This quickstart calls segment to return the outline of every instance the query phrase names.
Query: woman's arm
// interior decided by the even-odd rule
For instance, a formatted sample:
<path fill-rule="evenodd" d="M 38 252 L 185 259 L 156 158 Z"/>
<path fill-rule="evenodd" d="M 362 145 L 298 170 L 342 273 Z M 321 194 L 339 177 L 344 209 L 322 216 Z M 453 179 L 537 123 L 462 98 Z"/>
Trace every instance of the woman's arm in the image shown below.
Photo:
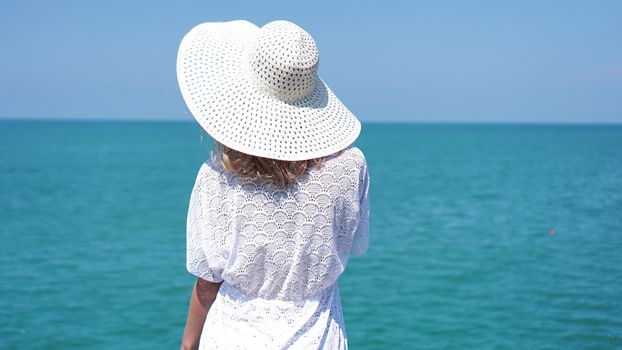
<path fill-rule="evenodd" d="M 197 349 L 199 344 L 200 337 L 207 314 L 218 293 L 221 283 L 214 283 L 198 278 L 193 288 L 190 302 L 187 321 L 182 340 L 181 349 L 184 350 Z"/>

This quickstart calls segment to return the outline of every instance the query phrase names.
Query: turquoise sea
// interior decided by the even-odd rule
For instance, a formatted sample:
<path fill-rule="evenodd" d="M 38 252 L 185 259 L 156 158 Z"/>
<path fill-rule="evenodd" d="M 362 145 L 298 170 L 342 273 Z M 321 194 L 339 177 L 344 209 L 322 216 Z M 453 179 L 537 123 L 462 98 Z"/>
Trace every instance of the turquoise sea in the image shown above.
<path fill-rule="evenodd" d="M 356 144 L 366 153 L 371 177 L 371 238 L 369 254 L 352 259 L 340 282 L 350 348 L 358 349 L 622 349 L 622 125 L 403 124 L 363 124 L 363 132 Z M 200 165 L 211 145 L 195 123 L 186 122 L 10 121 L 0 121 L 0 349 L 178 349 L 184 325 L 193 278 L 185 270 L 185 218 L 190 191 Z"/>

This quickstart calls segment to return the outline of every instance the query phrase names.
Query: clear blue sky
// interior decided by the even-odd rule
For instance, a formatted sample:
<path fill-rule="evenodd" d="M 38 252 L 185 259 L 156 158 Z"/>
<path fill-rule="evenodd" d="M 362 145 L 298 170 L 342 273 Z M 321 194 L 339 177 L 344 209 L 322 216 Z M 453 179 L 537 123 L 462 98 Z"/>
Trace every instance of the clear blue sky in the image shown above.
<path fill-rule="evenodd" d="M 287 19 L 307 30 L 318 42 L 321 60 L 319 74 L 350 109 L 363 121 L 471 121 L 520 122 L 622 122 L 622 1 L 304 1 L 32 1 L 4 1 L 0 13 L 0 117 L 152 119 L 191 119 L 179 94 L 175 74 L 175 60 L 179 42 L 187 31 L 200 22 L 247 19 L 260 26 L 274 19 Z"/>

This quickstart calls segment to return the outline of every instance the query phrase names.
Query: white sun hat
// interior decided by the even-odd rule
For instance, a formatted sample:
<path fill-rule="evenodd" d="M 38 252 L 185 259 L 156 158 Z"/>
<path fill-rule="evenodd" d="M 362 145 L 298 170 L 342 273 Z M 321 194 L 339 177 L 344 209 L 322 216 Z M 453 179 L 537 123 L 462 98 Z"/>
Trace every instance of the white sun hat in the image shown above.
<path fill-rule="evenodd" d="M 271 22 L 260 28 L 244 19 L 226 22 L 209 22 L 198 25 L 187 33 L 180 44 L 177 60 L 177 76 L 182 95 L 191 113 L 206 132 L 217 141 L 235 150 L 256 156 L 289 161 L 312 159 L 332 154 L 352 144 L 360 133 L 361 123 L 335 95 L 318 75 L 319 51 L 313 38 L 304 30 L 292 22 L 281 20 Z"/>

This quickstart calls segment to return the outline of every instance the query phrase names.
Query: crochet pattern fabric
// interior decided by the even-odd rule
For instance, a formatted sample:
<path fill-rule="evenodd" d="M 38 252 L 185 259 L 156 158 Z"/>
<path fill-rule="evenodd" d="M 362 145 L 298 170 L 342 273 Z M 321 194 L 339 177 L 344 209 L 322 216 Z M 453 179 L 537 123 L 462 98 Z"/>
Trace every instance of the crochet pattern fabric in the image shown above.
<path fill-rule="evenodd" d="M 209 160 L 201 166 L 191 195 L 187 225 L 187 270 L 194 275 L 211 282 L 224 282 L 205 323 L 205 329 L 212 335 L 239 329 L 235 340 L 230 339 L 222 345 L 234 349 L 236 344 L 246 344 L 252 348 L 274 348 L 316 345 L 320 348 L 346 348 L 345 331 L 338 289 L 336 281 L 345 268 L 351 255 L 360 255 L 367 252 L 370 210 L 368 196 L 370 180 L 365 157 L 360 149 L 350 146 L 337 155 L 327 157 L 322 167 L 309 169 L 294 183 L 283 189 L 273 188 L 265 181 L 241 179 Z M 246 330 L 250 328 L 267 330 L 262 336 Z M 218 348 L 212 340 L 212 348 Z"/>
<path fill-rule="evenodd" d="M 338 156 L 328 157 L 321 169 L 311 169 L 285 190 L 268 190 L 263 182 L 241 180 L 209 160 L 201 166 L 190 199 L 187 228 L 187 267 L 189 272 L 203 279 L 214 282 L 227 281 L 247 296 L 285 300 L 299 300 L 318 293 L 332 285 L 344 269 L 350 255 L 360 255 L 367 249 L 369 210 L 368 192 L 369 176 L 363 153 L 357 147 L 349 147 Z"/>

